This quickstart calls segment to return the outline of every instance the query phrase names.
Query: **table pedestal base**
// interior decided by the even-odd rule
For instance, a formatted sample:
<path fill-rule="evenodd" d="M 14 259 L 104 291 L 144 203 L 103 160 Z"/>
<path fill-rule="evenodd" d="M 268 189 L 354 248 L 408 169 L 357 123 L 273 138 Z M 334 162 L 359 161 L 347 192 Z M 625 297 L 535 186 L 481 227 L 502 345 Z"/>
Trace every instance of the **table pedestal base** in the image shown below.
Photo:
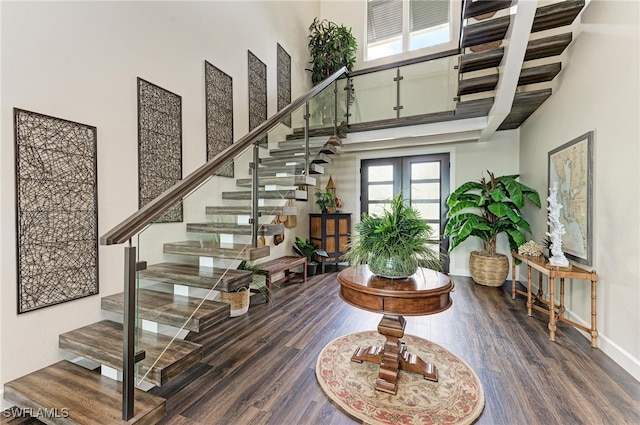
<path fill-rule="evenodd" d="M 395 395 L 397 391 L 399 370 L 421 374 L 426 379 L 437 382 L 438 378 L 436 366 L 423 360 L 419 357 L 408 352 L 405 344 L 399 340 L 404 336 L 405 320 L 403 316 L 384 315 L 378 327 L 378 332 L 386 338 L 384 346 L 370 346 L 366 348 L 357 348 L 350 360 L 359 363 L 365 361 L 380 365 L 380 370 L 374 389 Z"/>

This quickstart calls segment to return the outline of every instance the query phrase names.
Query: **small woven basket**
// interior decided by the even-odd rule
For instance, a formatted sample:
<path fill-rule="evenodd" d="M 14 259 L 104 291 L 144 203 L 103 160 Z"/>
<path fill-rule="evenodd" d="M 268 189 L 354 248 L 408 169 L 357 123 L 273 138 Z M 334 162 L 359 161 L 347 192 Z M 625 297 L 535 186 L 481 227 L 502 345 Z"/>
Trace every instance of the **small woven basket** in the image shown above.
<path fill-rule="evenodd" d="M 221 292 L 221 301 L 230 305 L 230 317 L 236 317 L 247 313 L 248 311 L 250 300 L 250 292 L 248 288 L 240 288 L 237 292 Z"/>
<path fill-rule="evenodd" d="M 507 256 L 502 254 L 490 254 L 484 251 L 472 251 L 469 258 L 469 268 L 472 279 L 478 284 L 496 287 L 503 285 L 509 273 L 509 261 Z"/>

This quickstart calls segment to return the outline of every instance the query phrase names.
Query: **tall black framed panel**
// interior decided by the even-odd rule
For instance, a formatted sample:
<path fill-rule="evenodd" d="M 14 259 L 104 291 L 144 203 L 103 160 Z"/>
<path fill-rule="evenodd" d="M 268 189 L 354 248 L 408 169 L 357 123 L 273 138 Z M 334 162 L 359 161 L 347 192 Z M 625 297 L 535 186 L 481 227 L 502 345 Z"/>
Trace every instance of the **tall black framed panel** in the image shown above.
<path fill-rule="evenodd" d="M 17 310 L 19 314 L 99 293 L 98 264 L 98 243 L 97 168 L 97 127 L 14 108 L 17 246 Z"/>

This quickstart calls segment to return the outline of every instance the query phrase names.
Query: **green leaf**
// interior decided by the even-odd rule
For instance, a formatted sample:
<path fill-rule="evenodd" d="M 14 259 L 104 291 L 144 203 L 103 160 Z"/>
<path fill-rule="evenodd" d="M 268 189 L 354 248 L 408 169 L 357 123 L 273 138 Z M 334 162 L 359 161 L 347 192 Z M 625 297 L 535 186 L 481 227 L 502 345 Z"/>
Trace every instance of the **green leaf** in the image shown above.
<path fill-rule="evenodd" d="M 520 208 L 524 207 L 524 202 L 525 200 L 521 188 L 521 184 L 514 179 L 506 178 L 501 180 L 508 193 L 508 195 L 512 202 Z"/>

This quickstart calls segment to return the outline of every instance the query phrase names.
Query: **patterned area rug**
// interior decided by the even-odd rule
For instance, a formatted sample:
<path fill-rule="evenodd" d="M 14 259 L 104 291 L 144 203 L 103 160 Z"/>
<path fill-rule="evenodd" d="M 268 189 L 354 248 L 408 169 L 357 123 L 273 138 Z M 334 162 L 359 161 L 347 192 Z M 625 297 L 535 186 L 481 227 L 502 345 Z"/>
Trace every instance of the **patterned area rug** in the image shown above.
<path fill-rule="evenodd" d="M 316 376 L 323 390 L 331 400 L 349 414 L 367 424 L 450 424 L 463 425 L 470 424 L 482 414 L 485 402 L 483 390 L 479 379 L 472 369 L 462 360 L 439 345 L 413 335 L 405 335 L 401 340 L 407 344 L 409 352 L 417 355 L 427 362 L 434 363 L 438 370 L 439 382 L 429 381 L 417 374 L 400 371 L 397 396 L 373 390 L 380 366 L 366 362 L 360 364 L 349 361 L 356 348 L 383 344 L 385 338 L 373 330 L 351 334 L 335 339 L 322 350 L 316 365 Z"/>

